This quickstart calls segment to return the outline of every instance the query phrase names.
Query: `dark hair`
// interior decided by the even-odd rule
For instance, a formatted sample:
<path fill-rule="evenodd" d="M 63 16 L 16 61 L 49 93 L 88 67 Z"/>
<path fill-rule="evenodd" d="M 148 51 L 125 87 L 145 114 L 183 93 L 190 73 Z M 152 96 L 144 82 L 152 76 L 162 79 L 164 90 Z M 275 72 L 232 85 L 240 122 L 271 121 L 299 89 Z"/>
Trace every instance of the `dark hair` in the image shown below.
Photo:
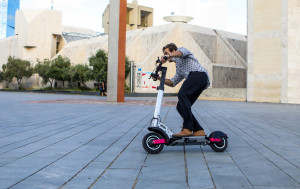
<path fill-rule="evenodd" d="M 172 53 L 173 50 L 177 51 L 178 48 L 177 47 L 174 43 L 171 43 L 167 44 L 167 45 L 163 47 L 163 51 L 168 48 Z"/>

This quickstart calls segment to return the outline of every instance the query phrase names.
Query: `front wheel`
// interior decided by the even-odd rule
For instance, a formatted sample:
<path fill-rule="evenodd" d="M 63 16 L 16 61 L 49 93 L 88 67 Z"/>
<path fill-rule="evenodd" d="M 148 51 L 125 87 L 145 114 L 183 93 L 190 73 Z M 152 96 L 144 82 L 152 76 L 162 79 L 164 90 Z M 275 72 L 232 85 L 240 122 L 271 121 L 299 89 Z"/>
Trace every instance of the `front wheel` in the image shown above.
<path fill-rule="evenodd" d="M 228 145 L 228 142 L 227 137 L 222 136 L 221 139 L 221 141 L 217 142 L 212 142 L 210 143 L 210 147 L 216 152 L 222 152 L 226 150 Z"/>
<path fill-rule="evenodd" d="M 164 144 L 153 144 L 153 140 L 163 139 L 163 138 L 160 134 L 152 132 L 144 136 L 143 141 L 142 139 L 142 143 L 144 150 L 151 154 L 157 154 L 161 152 L 164 146 Z"/>

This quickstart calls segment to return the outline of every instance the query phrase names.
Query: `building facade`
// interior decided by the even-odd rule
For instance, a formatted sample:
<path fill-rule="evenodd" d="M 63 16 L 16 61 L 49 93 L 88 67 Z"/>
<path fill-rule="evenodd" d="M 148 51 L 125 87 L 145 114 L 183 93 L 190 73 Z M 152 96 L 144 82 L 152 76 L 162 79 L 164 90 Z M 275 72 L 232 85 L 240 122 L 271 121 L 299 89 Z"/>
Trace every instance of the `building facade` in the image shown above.
<path fill-rule="evenodd" d="M 15 14 L 18 9 L 19 9 L 20 5 L 20 0 L 0 0 L 0 39 L 6 38 L 14 35 L 15 33 Z"/>
<path fill-rule="evenodd" d="M 247 37 L 242 35 L 227 32 L 178 22 L 161 26 L 142 28 L 134 30 L 128 31 L 126 35 L 126 54 L 130 60 L 134 62 L 132 69 L 132 89 L 137 93 L 157 93 L 156 89 L 157 83 L 148 79 L 151 72 L 154 69 L 156 58 L 162 54 L 162 47 L 167 44 L 173 42 L 179 46 L 183 46 L 189 49 L 208 71 L 211 81 L 210 89 L 206 91 L 211 93 L 201 95 L 208 98 L 232 98 L 245 99 L 238 95 L 246 89 L 247 46 Z M 87 64 L 90 56 L 94 55 L 99 49 L 108 50 L 108 35 L 103 35 L 99 36 L 94 32 L 86 29 L 69 27 L 62 26 L 62 12 L 53 10 L 18 10 L 16 14 L 16 35 L 0 40 L 0 71 L 3 64 L 7 63 L 7 58 L 10 56 L 28 60 L 34 65 L 36 60 L 52 59 L 59 55 L 70 59 L 72 64 Z M 44 87 L 41 82 L 41 78 L 35 75 L 29 79 L 23 80 L 21 86 L 28 89 L 37 89 Z M 175 64 L 165 64 L 168 68 L 167 78 L 171 78 L 175 74 L 176 70 Z M 4 82 L 0 83 L 0 88 L 16 88 L 16 82 Z M 166 86 L 165 93 L 177 93 L 182 83 L 173 88 Z M 233 95 L 228 96 L 229 93 Z"/>
<path fill-rule="evenodd" d="M 300 0 L 248 0 L 248 68 L 247 97 L 247 101 L 281 103 L 293 103 L 300 104 L 300 53 L 300 40 L 299 36 L 300 32 L 300 27 L 299 23 L 300 15 Z"/>
<path fill-rule="evenodd" d="M 211 83 L 210 88 L 201 96 L 213 99 L 226 99 L 245 100 L 247 63 L 247 38 L 246 36 L 184 23 L 177 22 L 168 24 L 129 31 L 126 34 L 126 56 L 133 62 L 131 87 L 135 93 L 157 93 L 156 87 L 160 84 L 148 78 L 155 67 L 155 62 L 158 56 L 162 55 L 162 48 L 167 44 L 173 42 L 179 47 L 185 47 L 191 51 L 194 55 L 208 71 Z M 83 64 L 88 62 L 90 56 L 95 54 L 99 48 L 108 51 L 108 35 L 67 43 L 58 55 L 69 58 L 72 64 Z M 168 63 L 163 66 L 168 66 L 167 78 L 173 77 L 176 71 L 176 67 L 174 63 Z M 183 81 L 175 87 L 165 87 L 165 93 L 178 93 Z"/>
<path fill-rule="evenodd" d="M 129 31 L 139 29 L 141 29 L 154 26 L 153 25 L 153 8 L 143 6 L 139 5 L 138 4 L 137 0 L 133 0 L 133 2 L 127 4 L 127 17 L 126 30 Z M 104 31 L 107 35 L 109 32 L 109 19 L 110 9 L 110 5 L 108 5 L 105 10 L 102 16 L 102 26 L 104 29 Z"/>
<path fill-rule="evenodd" d="M 62 11 L 48 10 L 26 9 L 28 10 L 17 10 L 16 12 L 15 35 L 0 40 L 0 47 L 1 51 L 0 56 L 0 70 L 2 70 L 2 65 L 7 63 L 8 57 L 11 56 L 30 61 L 33 66 L 36 63 L 37 59 L 42 60 L 47 59 L 51 59 L 68 43 L 91 38 L 99 35 L 98 33 L 89 29 L 67 26 L 62 26 Z M 29 88 L 36 88 L 41 86 L 41 79 L 35 75 L 29 79 L 23 80 L 22 87 Z M 14 81 L 9 83 L 5 82 L 0 83 L 0 89 L 8 87 L 9 88 L 16 88 Z"/>

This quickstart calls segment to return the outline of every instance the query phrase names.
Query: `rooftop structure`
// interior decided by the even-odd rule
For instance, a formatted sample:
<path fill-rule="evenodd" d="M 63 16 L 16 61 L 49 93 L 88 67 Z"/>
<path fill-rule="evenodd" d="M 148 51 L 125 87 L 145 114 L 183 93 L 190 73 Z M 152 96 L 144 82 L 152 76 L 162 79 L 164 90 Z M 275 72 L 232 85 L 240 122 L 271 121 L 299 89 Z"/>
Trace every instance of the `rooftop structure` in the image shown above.
<path fill-rule="evenodd" d="M 167 16 L 163 18 L 165 21 L 170 22 L 178 22 L 187 23 L 191 21 L 192 19 L 193 21 L 193 17 L 187 16 L 174 15 L 170 16 Z"/>
<path fill-rule="evenodd" d="M 153 25 L 153 8 L 143 6 L 139 5 L 138 4 L 137 0 L 133 0 L 133 2 L 127 4 L 127 22 L 126 29 L 127 31 L 139 29 L 143 28 L 152 27 Z M 109 19 L 110 9 L 110 5 L 107 5 L 102 17 L 102 25 L 104 29 L 104 31 L 107 35 L 109 32 Z"/>

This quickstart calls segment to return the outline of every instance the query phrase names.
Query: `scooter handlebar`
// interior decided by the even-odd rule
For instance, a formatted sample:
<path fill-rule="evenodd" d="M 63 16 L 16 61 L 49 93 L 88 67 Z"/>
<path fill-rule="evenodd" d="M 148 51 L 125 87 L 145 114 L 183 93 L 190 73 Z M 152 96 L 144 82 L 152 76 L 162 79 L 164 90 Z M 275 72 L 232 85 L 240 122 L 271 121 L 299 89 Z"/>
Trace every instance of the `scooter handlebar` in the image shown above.
<path fill-rule="evenodd" d="M 150 75 L 149 80 L 152 76 L 153 79 L 154 77 L 156 82 L 158 75 L 159 77 L 158 72 L 159 72 L 162 65 L 162 63 L 159 57 L 158 58 L 156 61 L 156 63 L 160 64 L 156 67 L 155 72 L 156 73 L 151 73 L 151 76 Z M 169 58 L 166 56 L 164 56 L 163 59 L 166 60 Z"/>

